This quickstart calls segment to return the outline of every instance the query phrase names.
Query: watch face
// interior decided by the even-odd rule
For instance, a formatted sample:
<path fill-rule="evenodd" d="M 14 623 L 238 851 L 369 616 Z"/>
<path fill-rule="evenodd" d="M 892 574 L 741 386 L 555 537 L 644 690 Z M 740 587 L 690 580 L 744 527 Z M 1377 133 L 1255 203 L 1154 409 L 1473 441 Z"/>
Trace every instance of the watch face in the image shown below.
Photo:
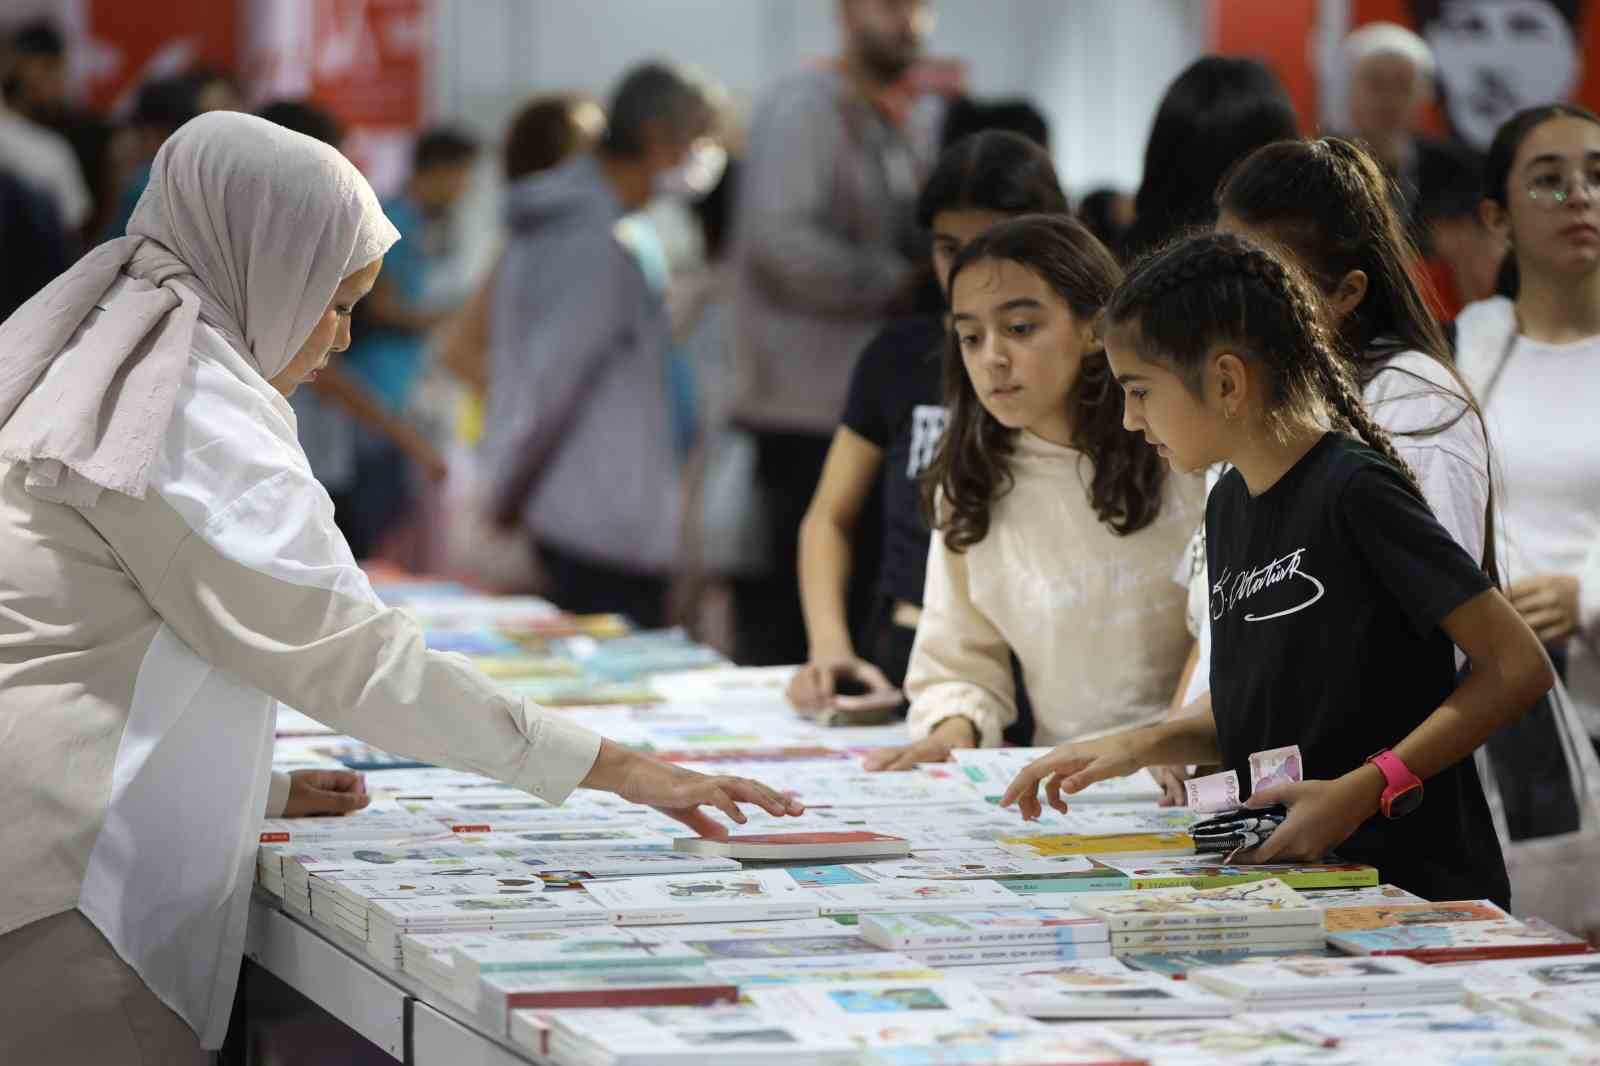
<path fill-rule="evenodd" d="M 1421 785 L 1415 785 L 1391 797 L 1389 803 L 1388 817 L 1397 818 L 1411 813 L 1421 806 L 1423 798 L 1423 789 Z"/>

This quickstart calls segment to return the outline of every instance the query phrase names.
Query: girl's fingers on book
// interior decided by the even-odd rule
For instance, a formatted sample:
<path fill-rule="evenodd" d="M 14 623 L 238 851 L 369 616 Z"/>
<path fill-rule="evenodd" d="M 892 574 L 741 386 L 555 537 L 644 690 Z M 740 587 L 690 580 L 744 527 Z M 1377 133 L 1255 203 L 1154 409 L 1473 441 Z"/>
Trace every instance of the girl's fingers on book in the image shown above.
<path fill-rule="evenodd" d="M 656 808 L 679 821 L 701 837 L 714 840 L 726 840 L 729 834 L 725 827 L 698 807 L 678 808 L 663 808 Z"/>

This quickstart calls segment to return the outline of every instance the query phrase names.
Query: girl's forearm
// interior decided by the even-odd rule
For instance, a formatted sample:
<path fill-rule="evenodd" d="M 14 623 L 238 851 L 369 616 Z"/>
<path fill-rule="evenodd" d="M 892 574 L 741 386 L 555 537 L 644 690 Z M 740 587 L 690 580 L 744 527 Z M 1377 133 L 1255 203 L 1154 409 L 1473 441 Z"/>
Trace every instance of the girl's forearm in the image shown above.
<path fill-rule="evenodd" d="M 852 565 L 852 544 L 847 532 L 827 516 L 809 511 L 801 525 L 799 555 L 798 559 L 802 606 L 811 658 L 854 655 L 854 650 L 848 626 L 846 600 Z"/>

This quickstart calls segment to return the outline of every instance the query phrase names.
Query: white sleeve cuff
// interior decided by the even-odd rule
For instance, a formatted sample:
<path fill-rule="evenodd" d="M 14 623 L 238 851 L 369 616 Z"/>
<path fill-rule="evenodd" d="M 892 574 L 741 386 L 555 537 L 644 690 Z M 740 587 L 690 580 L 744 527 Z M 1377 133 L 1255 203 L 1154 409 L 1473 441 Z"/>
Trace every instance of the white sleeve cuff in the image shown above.
<path fill-rule="evenodd" d="M 279 818 L 284 817 L 291 790 L 291 777 L 287 772 L 272 771 L 265 815 L 268 818 Z"/>
<path fill-rule="evenodd" d="M 524 712 L 530 719 L 528 733 L 534 738 L 519 780 L 510 782 L 552 804 L 561 804 L 590 772 L 599 753 L 602 737 L 593 731 L 562 718 L 560 712 L 545 709 L 530 701 L 524 701 Z"/>
<path fill-rule="evenodd" d="M 964 718 L 971 722 L 978 733 L 980 747 L 1000 747 L 1003 743 L 1003 725 L 1000 714 L 992 707 L 987 705 L 984 692 L 976 686 L 961 684 L 957 685 L 940 685 L 923 691 L 913 704 L 908 715 L 908 729 L 913 741 L 925 739 L 941 721 L 954 717 Z"/>

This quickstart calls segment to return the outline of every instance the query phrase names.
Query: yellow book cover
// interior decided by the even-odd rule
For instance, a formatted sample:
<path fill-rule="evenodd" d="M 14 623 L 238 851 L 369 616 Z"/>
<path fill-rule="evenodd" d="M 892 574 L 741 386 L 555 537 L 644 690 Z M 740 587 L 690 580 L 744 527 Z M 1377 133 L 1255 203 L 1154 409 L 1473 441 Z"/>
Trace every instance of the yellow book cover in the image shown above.
<path fill-rule="evenodd" d="M 1008 846 L 1025 848 L 1040 856 L 1133 854 L 1138 855 L 1173 854 L 1194 854 L 1194 839 L 1187 833 L 1095 835 L 1055 834 L 1003 838 L 1000 843 Z"/>

